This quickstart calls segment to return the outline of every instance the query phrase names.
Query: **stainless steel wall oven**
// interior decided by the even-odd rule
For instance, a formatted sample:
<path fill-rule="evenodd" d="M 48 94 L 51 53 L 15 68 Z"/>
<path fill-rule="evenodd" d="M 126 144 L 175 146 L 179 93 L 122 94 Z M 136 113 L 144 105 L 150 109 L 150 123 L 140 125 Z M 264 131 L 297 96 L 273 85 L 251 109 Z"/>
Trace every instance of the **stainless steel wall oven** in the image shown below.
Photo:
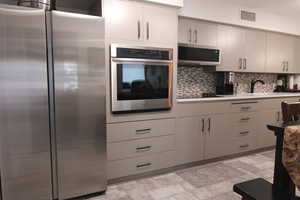
<path fill-rule="evenodd" d="M 141 47 L 132 47 L 113 44 L 111 47 L 111 107 L 113 113 L 136 112 L 162 110 L 169 110 L 172 106 L 173 72 L 173 49 Z"/>

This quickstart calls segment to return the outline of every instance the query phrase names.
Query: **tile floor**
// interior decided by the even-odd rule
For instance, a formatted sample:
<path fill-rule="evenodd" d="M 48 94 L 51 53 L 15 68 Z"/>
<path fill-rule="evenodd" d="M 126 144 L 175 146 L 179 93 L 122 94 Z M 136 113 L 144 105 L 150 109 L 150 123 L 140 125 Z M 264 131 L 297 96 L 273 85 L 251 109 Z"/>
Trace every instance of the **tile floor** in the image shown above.
<path fill-rule="evenodd" d="M 106 195 L 90 199 L 88 200 L 241 200 L 239 196 L 232 192 L 232 186 L 236 183 L 259 177 L 262 177 L 271 182 L 273 177 L 274 157 L 274 150 L 252 155 L 233 159 L 204 165 L 181 170 L 166 174 L 148 178 L 118 184 L 109 186 Z"/>

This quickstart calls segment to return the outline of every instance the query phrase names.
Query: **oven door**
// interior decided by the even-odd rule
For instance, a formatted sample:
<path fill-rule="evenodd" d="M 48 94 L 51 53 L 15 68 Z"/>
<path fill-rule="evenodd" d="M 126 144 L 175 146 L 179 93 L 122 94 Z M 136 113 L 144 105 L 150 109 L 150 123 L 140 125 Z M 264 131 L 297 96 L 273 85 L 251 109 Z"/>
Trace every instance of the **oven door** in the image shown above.
<path fill-rule="evenodd" d="M 111 104 L 113 113 L 132 112 L 150 111 L 157 110 L 169 110 L 172 106 L 172 82 L 173 68 L 172 61 L 160 61 L 133 59 L 118 59 L 114 58 L 111 63 L 111 92 L 112 100 Z"/>

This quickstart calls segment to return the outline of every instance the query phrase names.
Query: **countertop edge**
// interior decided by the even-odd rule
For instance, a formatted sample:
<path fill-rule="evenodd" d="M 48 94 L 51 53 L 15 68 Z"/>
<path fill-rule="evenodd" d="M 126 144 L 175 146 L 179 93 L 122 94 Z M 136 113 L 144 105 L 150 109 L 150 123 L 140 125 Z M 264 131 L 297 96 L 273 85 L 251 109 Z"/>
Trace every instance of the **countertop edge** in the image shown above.
<path fill-rule="evenodd" d="M 241 96 L 227 97 L 211 98 L 207 98 L 183 99 L 177 99 L 177 103 L 185 103 L 202 102 L 209 102 L 222 101 L 226 101 L 243 100 L 261 99 L 264 99 L 281 98 L 283 97 L 285 98 L 292 97 L 300 97 L 300 93 L 294 94 L 295 93 L 291 93 L 287 94 L 270 95 L 262 96 Z"/>

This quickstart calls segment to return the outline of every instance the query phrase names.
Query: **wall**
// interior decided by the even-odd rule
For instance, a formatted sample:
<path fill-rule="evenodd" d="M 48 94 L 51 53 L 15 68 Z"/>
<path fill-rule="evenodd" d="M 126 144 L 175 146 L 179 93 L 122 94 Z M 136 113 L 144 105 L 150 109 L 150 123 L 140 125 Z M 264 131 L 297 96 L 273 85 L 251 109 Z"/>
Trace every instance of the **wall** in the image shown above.
<path fill-rule="evenodd" d="M 210 72 L 202 67 L 182 66 L 178 66 L 177 89 L 177 98 L 194 98 L 201 97 L 202 93 L 215 93 L 216 83 L 216 77 L 215 72 Z M 259 93 L 266 92 L 273 92 L 275 84 L 276 84 L 277 76 L 276 74 L 251 73 L 235 73 L 235 83 L 238 83 L 237 93 L 239 94 L 246 93 L 250 92 L 250 84 L 251 80 L 255 80 L 259 79 L 264 81 L 265 85 L 258 83 L 255 88 L 255 92 Z"/>
<path fill-rule="evenodd" d="M 236 25 L 273 31 L 292 34 L 296 35 L 300 35 L 300 23 L 299 19 L 290 17 L 286 17 L 276 14 L 266 12 L 262 10 L 255 9 L 251 9 L 232 4 L 230 4 L 223 0 L 189 0 L 185 0 L 184 6 L 181 10 L 179 15 L 186 17 L 194 18 L 223 23 Z M 249 22 L 240 20 L 240 9 L 245 9 L 248 11 L 257 12 L 257 22 Z"/>

